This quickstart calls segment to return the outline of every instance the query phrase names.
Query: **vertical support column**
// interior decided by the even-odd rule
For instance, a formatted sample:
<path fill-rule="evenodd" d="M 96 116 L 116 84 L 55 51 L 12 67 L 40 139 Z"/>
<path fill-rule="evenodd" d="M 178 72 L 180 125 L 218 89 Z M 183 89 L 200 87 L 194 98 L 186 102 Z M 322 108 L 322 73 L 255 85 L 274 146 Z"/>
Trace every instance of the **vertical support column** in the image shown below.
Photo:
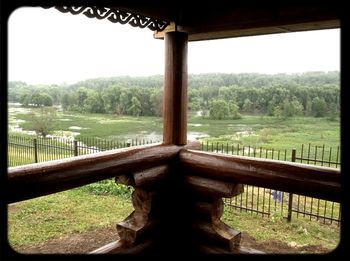
<path fill-rule="evenodd" d="M 165 69 L 163 103 L 163 143 L 166 144 L 185 145 L 187 142 L 187 83 L 188 79 L 187 64 L 187 49 L 188 37 L 187 33 L 179 32 L 169 32 L 165 34 Z"/>

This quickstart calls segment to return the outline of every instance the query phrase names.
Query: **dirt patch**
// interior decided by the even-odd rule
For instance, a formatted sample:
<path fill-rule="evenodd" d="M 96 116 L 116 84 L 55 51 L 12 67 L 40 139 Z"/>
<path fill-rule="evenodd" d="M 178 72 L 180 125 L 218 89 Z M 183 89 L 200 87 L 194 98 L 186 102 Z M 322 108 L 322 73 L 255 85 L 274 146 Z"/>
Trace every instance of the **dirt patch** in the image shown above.
<path fill-rule="evenodd" d="M 118 239 L 118 237 L 115 226 L 110 227 L 81 233 L 67 236 L 50 240 L 46 242 L 37 245 L 20 247 L 15 250 L 22 253 L 36 253 L 47 254 L 51 253 L 66 254 L 78 254 L 87 253 L 111 242 Z M 248 234 L 249 233 L 242 232 L 242 236 L 241 245 L 245 247 L 253 248 L 269 254 L 286 254 L 317 253 L 327 253 L 329 250 L 319 245 L 312 245 L 295 247 L 291 246 L 286 243 L 276 240 L 261 242 L 255 241 L 257 240 Z"/>
<path fill-rule="evenodd" d="M 118 239 L 117 232 L 115 226 L 111 227 L 89 231 L 82 233 L 75 234 L 53 239 L 43 243 L 31 246 L 19 247 L 15 249 L 17 252 L 24 253 L 36 253 L 47 254 L 51 253 L 64 254 L 80 254 L 87 253 L 96 249 L 113 241 Z"/>
<path fill-rule="evenodd" d="M 261 242 L 259 242 L 254 238 L 247 233 L 243 232 L 242 233 L 241 245 L 247 247 L 253 248 L 264 252 L 270 254 L 292 254 L 315 253 L 326 253 L 330 252 L 330 250 L 320 245 L 295 246 L 295 247 L 291 246 L 284 242 L 277 240 L 273 240 Z"/>

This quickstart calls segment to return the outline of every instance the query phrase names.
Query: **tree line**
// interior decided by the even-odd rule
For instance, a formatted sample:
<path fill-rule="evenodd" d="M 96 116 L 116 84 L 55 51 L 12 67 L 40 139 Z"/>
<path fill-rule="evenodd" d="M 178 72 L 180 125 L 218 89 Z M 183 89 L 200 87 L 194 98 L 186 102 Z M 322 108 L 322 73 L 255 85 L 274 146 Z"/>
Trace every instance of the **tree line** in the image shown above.
<path fill-rule="evenodd" d="M 264 114 L 283 118 L 301 115 L 320 117 L 328 116 L 333 118 L 340 114 L 340 85 L 339 72 L 308 72 L 300 74 L 277 74 L 273 75 L 249 73 L 245 74 L 209 74 L 189 75 L 188 109 L 192 111 L 200 111 L 202 115 L 215 119 L 231 118 L 235 119 L 240 118 L 242 114 Z M 64 110 L 85 113 L 105 113 L 121 115 L 144 116 L 161 116 L 162 110 L 162 93 L 163 75 L 146 77 L 117 77 L 92 79 L 69 85 L 42 85 L 32 86 L 22 82 L 9 82 L 8 95 L 8 100 L 12 102 L 19 102 L 24 106 L 34 106 L 39 107 L 44 106 L 61 105 Z"/>

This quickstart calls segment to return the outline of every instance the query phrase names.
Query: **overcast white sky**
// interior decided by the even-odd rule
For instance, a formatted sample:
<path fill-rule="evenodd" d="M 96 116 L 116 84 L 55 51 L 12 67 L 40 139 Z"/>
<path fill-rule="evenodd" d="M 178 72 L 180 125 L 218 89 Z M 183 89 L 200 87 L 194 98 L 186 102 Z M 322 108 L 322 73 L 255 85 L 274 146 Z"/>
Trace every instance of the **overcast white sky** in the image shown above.
<path fill-rule="evenodd" d="M 9 39 L 9 48 L 8 53 L 9 65 L 8 69 L 10 81 L 19 80 L 32 84 L 51 84 L 72 83 L 82 80 L 100 77 L 109 77 L 122 75 L 143 76 L 163 74 L 164 68 L 164 41 L 153 39 L 153 32 L 148 29 L 141 29 L 126 25 L 115 24 L 105 20 L 90 19 L 82 15 L 74 15 L 61 13 L 55 9 L 29 8 L 20 8 L 12 13 L 8 22 Z M 340 29 L 278 34 L 271 35 L 196 42 L 190 42 L 188 48 L 188 73 L 205 73 L 212 72 L 235 73 L 249 72 L 266 73 L 293 73 L 309 71 L 329 71 L 340 70 Z"/>

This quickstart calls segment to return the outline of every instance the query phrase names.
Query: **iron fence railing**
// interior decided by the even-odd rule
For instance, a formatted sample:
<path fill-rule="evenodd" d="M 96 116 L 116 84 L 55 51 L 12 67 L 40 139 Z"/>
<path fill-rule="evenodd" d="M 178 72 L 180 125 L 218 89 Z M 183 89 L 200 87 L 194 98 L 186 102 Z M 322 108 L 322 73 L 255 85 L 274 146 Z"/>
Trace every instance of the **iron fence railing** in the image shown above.
<path fill-rule="evenodd" d="M 230 199 L 225 199 L 225 205 L 236 210 L 259 214 L 263 216 L 274 214 L 279 215 L 291 222 L 292 218 L 301 216 L 305 217 L 326 223 L 331 223 L 336 222 L 339 226 L 341 220 L 340 205 L 339 203 L 303 196 L 281 191 L 247 185 L 244 185 L 245 189 L 245 193 Z M 340 168 L 340 146 L 335 149 L 331 147 L 306 145 L 302 144 L 299 150 L 295 148 L 289 150 L 285 149 L 281 150 L 276 149 L 251 146 L 246 146 L 239 144 L 222 143 L 218 142 L 214 143 L 204 142 L 202 145 L 202 150 L 207 151 L 226 154 L 272 159 L 318 165 L 337 168 Z"/>
<path fill-rule="evenodd" d="M 245 185 L 245 193 L 230 199 L 225 199 L 226 206 L 241 211 L 259 214 L 263 216 L 268 216 L 272 214 L 277 214 L 282 216 L 290 222 L 293 217 L 306 217 L 326 223 L 331 223 L 335 222 L 339 225 L 341 220 L 340 207 L 339 203 L 298 195 L 286 192 L 248 185 Z M 42 138 L 38 137 L 34 138 L 19 136 L 9 135 L 8 140 L 8 166 L 15 166 L 87 154 L 113 149 L 154 143 L 160 141 L 150 140 L 139 140 L 135 139 L 121 142 L 117 141 L 97 139 L 88 139 L 72 140 L 60 138 Z M 252 146 L 246 146 L 239 144 L 201 142 L 202 150 L 219 153 L 280 160 L 340 168 L 340 147 L 335 148 L 322 146 L 302 145 L 297 149 L 277 149 Z"/>

